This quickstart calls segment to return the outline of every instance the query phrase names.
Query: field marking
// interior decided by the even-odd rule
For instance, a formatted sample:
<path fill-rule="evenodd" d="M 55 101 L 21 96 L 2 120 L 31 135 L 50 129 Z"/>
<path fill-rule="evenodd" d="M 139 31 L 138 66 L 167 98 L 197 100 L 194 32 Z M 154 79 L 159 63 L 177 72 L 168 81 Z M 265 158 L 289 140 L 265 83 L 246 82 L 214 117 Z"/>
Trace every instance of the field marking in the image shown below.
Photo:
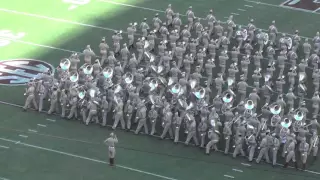
<path fill-rule="evenodd" d="M 242 172 L 240 173 L 244 172 L 242 170 L 233 168 L 232 170 L 238 172 Z"/>
<path fill-rule="evenodd" d="M 100 160 L 87 157 L 74 154 L 62 151 L 60 151 L 52 149 L 39 146 L 25 143 L 22 143 L 22 142 L 4 138 L 0 138 L 0 140 L 17 144 L 24 146 L 42 150 L 55 153 L 72 157 L 76 158 L 90 161 L 104 164 L 108 164 L 108 162 Z M 149 172 L 133 168 L 121 165 L 115 165 L 116 167 L 144 174 L 160 178 L 170 180 L 177 180 L 177 179 Z"/>
<path fill-rule="evenodd" d="M 36 130 L 28 129 L 29 132 L 37 133 L 37 131 Z"/>
<path fill-rule="evenodd" d="M 28 138 L 28 136 L 24 135 L 19 135 L 19 137 Z"/>
<path fill-rule="evenodd" d="M 253 8 L 253 6 L 249 5 L 245 5 L 243 6 Z"/>
<path fill-rule="evenodd" d="M 233 15 L 237 15 L 237 16 L 241 14 L 235 13 L 232 12 L 231 14 Z"/>
<path fill-rule="evenodd" d="M 263 5 L 273 7 L 282 8 L 292 10 L 304 12 L 309 13 L 316 14 L 320 14 L 320 13 L 308 10 L 298 8 L 286 6 L 284 6 L 284 4 L 277 5 L 273 4 L 266 3 L 262 2 L 247 0 L 244 0 L 244 1 L 257 4 L 260 5 L 260 4 Z"/>
<path fill-rule="evenodd" d="M 237 10 L 242 11 L 247 11 L 244 9 L 240 9 L 240 8 Z"/>
<path fill-rule="evenodd" d="M 5 39 L 10 40 L 10 41 L 19 43 L 24 44 L 35 46 L 46 48 L 57 50 L 64 51 L 64 52 L 68 52 L 73 53 L 78 51 L 73 51 L 65 49 L 55 47 L 51 46 L 43 45 L 30 42 L 19 40 L 12 39 L 8 38 L 2 38 Z"/>
<path fill-rule="evenodd" d="M 163 13 L 166 11 L 160 11 L 162 10 L 148 8 L 139 6 L 135 6 L 128 4 L 120 3 L 116 3 L 121 6 L 126 6 L 134 8 L 147 10 L 157 12 L 163 12 Z M 97 1 L 109 3 L 115 3 L 113 2 L 106 0 L 99 0 Z M 299 37 L 310 39 L 314 39 L 309 37 L 303 36 L 299 35 L 301 36 Z M 262 30 L 264 31 L 268 31 L 268 29 L 257 28 Z M 245 26 L 245 27 L 248 25 L 239 24 L 235 24 L 241 26 Z M 292 36 L 294 36 L 294 34 L 286 33 L 285 34 Z M 247 5 L 247 7 L 252 7 L 254 6 Z M 184 16 L 186 15 L 180 14 L 180 16 Z M 279 5 L 278 7 L 280 7 Z M 201 19 L 203 19 L 202 17 Z M 223 23 L 225 23 L 224 21 Z M 280 31 L 279 33 L 281 33 Z"/>
<path fill-rule="evenodd" d="M 318 12 L 320 9 L 320 8 L 317 9 L 312 12 L 314 12 L 318 13 Z"/>
<path fill-rule="evenodd" d="M 47 121 L 56 122 L 56 120 L 50 119 L 46 119 Z"/>
<path fill-rule="evenodd" d="M 29 13 L 25 12 L 22 12 L 8 9 L 0 8 L 0 11 L 14 14 L 18 14 L 33 17 L 40 18 L 54 21 L 66 23 L 77 25 L 79 25 L 89 27 L 95 28 L 102 29 L 110 31 L 115 31 L 117 30 L 109 28 L 98 26 L 82 23 L 72 21 L 64 19 L 55 18 L 42 15 Z"/>
<path fill-rule="evenodd" d="M 0 180 L 9 180 L 9 179 L 2 177 L 0 177 Z"/>
<path fill-rule="evenodd" d="M 0 148 L 8 149 L 10 148 L 6 146 L 0 145 Z"/>
<path fill-rule="evenodd" d="M 252 165 L 245 163 L 241 163 L 242 165 L 250 167 Z"/>
<path fill-rule="evenodd" d="M 37 124 L 37 126 L 44 127 L 48 127 L 45 125 L 41 124 Z"/>
<path fill-rule="evenodd" d="M 147 10 L 156 12 L 160 12 L 164 13 L 166 11 L 150 8 L 137 6 L 123 3 L 116 2 L 107 0 L 97 0 L 99 1 L 107 3 L 119 5 L 129 7 L 137 8 Z M 187 15 L 181 14 L 178 15 L 182 16 L 186 16 Z"/>
<path fill-rule="evenodd" d="M 292 0 L 288 0 L 284 1 L 284 2 L 279 5 L 282 6 L 291 1 Z"/>
<path fill-rule="evenodd" d="M 234 179 L 235 177 L 234 176 L 226 175 L 223 176 L 229 178 Z"/>

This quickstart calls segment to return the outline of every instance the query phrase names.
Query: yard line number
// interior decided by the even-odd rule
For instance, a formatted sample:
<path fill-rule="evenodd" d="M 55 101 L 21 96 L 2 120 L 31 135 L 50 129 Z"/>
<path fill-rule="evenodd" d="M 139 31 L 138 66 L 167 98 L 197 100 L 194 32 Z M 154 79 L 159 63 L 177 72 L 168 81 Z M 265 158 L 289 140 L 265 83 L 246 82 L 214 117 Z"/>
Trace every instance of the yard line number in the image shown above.
<path fill-rule="evenodd" d="M 0 47 L 4 47 L 9 45 L 14 40 L 18 40 L 23 38 L 26 34 L 27 33 L 21 32 L 15 33 L 10 30 L 0 30 Z"/>
<path fill-rule="evenodd" d="M 62 0 L 62 2 L 69 4 L 71 5 L 69 6 L 68 10 L 72 10 L 78 7 L 79 6 L 85 5 L 89 3 L 90 3 L 91 0 Z"/>

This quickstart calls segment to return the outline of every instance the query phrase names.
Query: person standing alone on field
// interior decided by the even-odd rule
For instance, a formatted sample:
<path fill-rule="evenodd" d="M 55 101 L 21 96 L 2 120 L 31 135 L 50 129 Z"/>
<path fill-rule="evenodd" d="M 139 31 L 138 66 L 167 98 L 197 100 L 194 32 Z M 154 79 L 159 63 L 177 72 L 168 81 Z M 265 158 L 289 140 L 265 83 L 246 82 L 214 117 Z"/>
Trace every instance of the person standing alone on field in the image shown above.
<path fill-rule="evenodd" d="M 116 152 L 115 148 L 115 144 L 119 142 L 118 141 L 117 136 L 113 133 L 111 133 L 109 138 L 108 138 L 103 142 L 108 145 L 108 149 L 109 163 L 110 166 L 114 166 L 114 160 Z"/>

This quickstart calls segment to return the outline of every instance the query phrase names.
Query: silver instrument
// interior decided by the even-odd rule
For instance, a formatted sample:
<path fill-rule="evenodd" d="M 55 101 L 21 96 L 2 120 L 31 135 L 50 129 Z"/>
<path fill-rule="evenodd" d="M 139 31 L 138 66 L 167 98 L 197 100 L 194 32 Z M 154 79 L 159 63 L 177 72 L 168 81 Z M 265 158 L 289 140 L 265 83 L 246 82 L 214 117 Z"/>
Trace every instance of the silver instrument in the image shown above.
<path fill-rule="evenodd" d="M 270 107 L 270 111 L 273 115 L 277 115 L 281 113 L 282 109 L 282 107 L 278 104 L 274 104 L 274 105 Z"/>
<path fill-rule="evenodd" d="M 61 60 L 59 66 L 60 64 L 60 68 L 64 71 L 68 71 L 71 65 L 71 63 L 69 59 L 65 58 Z"/>
<path fill-rule="evenodd" d="M 205 89 L 206 88 L 200 87 L 196 89 L 195 92 L 192 93 L 196 96 L 197 99 L 201 99 L 204 98 L 206 92 Z"/>

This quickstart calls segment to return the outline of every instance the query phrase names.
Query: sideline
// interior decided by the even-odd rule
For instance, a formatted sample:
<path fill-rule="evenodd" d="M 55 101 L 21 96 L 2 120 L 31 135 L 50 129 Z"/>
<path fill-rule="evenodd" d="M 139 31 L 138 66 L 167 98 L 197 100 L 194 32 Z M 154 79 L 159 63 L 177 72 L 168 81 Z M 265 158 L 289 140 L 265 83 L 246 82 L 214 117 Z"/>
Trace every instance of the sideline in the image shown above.
<path fill-rule="evenodd" d="M 104 164 L 108 164 L 108 162 L 100 160 L 87 157 L 74 154 L 56 150 L 39 146 L 25 143 L 18 141 L 13 140 L 4 138 L 0 138 L 0 140 L 8 142 L 17 144 L 28 147 L 36 149 L 38 149 L 55 153 L 72 157 L 86 160 L 90 161 Z M 133 168 L 121 165 L 116 165 L 116 167 L 132 171 L 148 175 L 164 179 L 171 180 L 179 180 L 174 178 L 173 178 L 149 172 Z"/>

